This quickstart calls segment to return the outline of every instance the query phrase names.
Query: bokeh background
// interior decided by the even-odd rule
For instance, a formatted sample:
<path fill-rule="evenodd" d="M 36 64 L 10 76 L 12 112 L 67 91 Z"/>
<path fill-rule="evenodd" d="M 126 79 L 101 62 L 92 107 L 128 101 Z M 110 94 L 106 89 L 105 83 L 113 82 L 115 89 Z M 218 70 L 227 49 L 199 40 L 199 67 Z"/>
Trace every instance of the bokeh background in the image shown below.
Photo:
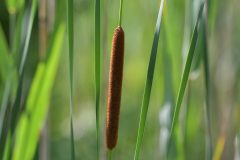
<path fill-rule="evenodd" d="M 211 122 L 214 152 L 223 144 L 221 158 L 226 159 L 240 159 L 239 143 L 240 105 L 240 22 L 240 0 L 208 0 L 207 7 L 207 38 L 209 65 L 210 104 Z M 191 40 L 191 37 L 201 0 L 165 0 L 164 10 L 155 72 L 141 155 L 141 159 L 165 159 L 166 142 L 169 132 L 172 111 L 176 100 L 182 73 Z M 122 97 L 118 144 L 113 153 L 113 159 L 120 160 L 133 159 L 137 135 L 138 124 L 148 65 L 160 0 L 150 0 L 128 1 L 124 0 L 122 26 L 125 32 L 125 55 Z M 74 106 L 73 113 L 76 159 L 87 160 L 96 160 L 95 97 L 94 72 L 94 0 L 74 0 Z M 176 144 L 171 153 L 171 159 L 190 159 L 201 160 L 205 158 L 206 148 L 206 124 L 205 119 L 206 105 L 203 63 L 201 56 L 201 33 L 196 51 L 196 57 L 193 65 L 180 114 L 178 133 L 175 137 Z M 40 159 L 63 160 L 69 159 L 70 155 L 69 96 L 69 83 L 67 33 L 61 48 L 61 56 L 52 91 L 47 118 L 41 134 L 35 158 Z M 49 40 L 60 22 L 66 24 L 66 0 L 40 0 L 32 31 L 26 70 L 24 81 L 23 97 L 27 97 L 32 79 L 35 74 L 37 65 L 42 57 L 41 48 L 50 45 Z M 101 113 L 101 159 L 105 159 L 106 154 L 105 139 L 105 127 L 108 72 L 111 47 L 111 41 L 114 29 L 118 23 L 118 16 L 119 0 L 101 0 L 101 103 L 100 107 Z M 9 26 L 11 17 L 7 9 L 5 1 L 0 1 L 0 22 L 10 47 L 11 30 Z M 0 96 L 3 97 L 4 83 L 1 76 L 0 87 Z M 41 25 L 42 10 L 46 19 L 45 30 Z M 31 0 L 26 0 L 25 9 L 30 4 Z"/>

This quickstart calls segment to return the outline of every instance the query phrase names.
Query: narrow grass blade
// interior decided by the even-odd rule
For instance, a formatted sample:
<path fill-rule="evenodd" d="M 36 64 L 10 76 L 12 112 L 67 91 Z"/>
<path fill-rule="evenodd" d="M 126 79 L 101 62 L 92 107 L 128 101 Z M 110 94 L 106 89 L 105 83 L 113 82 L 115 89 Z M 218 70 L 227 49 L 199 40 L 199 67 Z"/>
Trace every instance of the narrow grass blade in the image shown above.
<path fill-rule="evenodd" d="M 160 6 L 157 20 L 156 24 L 156 28 L 153 41 L 150 59 L 148 69 L 147 78 L 146 82 L 145 87 L 142 104 L 139 123 L 137 141 L 135 151 L 134 159 L 137 160 L 138 160 L 142 143 L 144 131 L 146 120 L 150 98 L 152 85 L 154 72 L 155 68 L 156 58 L 157 54 L 158 44 L 160 34 L 160 30 L 162 15 L 164 3 L 164 0 L 162 0 Z"/>
<path fill-rule="evenodd" d="M 6 106 L 6 110 L 4 111 L 2 110 L 0 111 L 4 113 L 1 113 L 2 119 L 1 117 L 2 122 L 0 123 L 2 123 L 0 136 L 0 159 L 3 159 L 4 153 L 6 148 L 8 136 L 8 131 L 10 124 L 10 107 L 8 107 Z M 8 104 L 1 104 L 3 105 L 7 105 Z M 6 96 L 8 96 L 7 94 Z M 4 101 L 3 103 L 5 103 Z M 1 106 L 3 107 L 5 106 Z"/>
<path fill-rule="evenodd" d="M 14 133 L 15 129 L 16 123 L 19 117 L 21 100 L 22 92 L 22 84 L 25 67 L 27 55 L 28 55 L 28 49 L 30 41 L 31 33 L 33 25 L 35 15 L 37 8 L 38 2 L 37 0 L 33 0 L 32 2 L 31 0 L 31 6 L 29 19 L 27 27 L 27 33 L 24 45 L 23 51 L 19 68 L 19 80 L 17 92 L 17 95 L 15 99 L 14 104 L 12 108 L 12 112 L 10 116 L 11 116 L 11 133 Z"/>
<path fill-rule="evenodd" d="M 95 101 L 96 109 L 96 127 L 97 145 L 97 159 L 99 159 L 100 153 L 100 113 L 99 109 L 100 101 L 100 77 L 101 67 L 100 63 L 101 59 L 100 52 L 100 0 L 96 0 L 95 3 L 95 91 L 96 97 Z"/>
<path fill-rule="evenodd" d="M 31 35 L 34 19 L 37 8 L 38 2 L 37 0 L 32 0 L 31 3 L 31 7 L 29 20 L 27 28 L 27 31 L 26 38 L 23 50 L 23 52 L 19 68 L 19 75 L 22 75 L 25 65 L 28 52 L 28 49 Z"/>
<path fill-rule="evenodd" d="M 38 65 L 36 74 L 33 80 L 29 95 L 27 100 L 26 109 L 23 113 L 17 126 L 16 133 L 17 138 L 15 144 L 13 154 L 13 159 L 18 160 L 24 160 L 33 159 L 38 142 L 40 131 L 44 124 L 45 119 L 47 114 L 48 107 L 51 95 L 51 90 L 53 86 L 56 73 L 60 57 L 60 53 L 62 44 L 64 38 L 65 28 L 64 24 L 60 24 L 55 34 L 51 47 L 48 51 L 50 56 L 46 63 L 42 62 Z"/>
<path fill-rule="evenodd" d="M 7 111 L 8 103 L 8 98 L 10 93 L 11 85 L 10 87 L 11 83 L 11 80 L 10 77 L 6 84 L 4 89 L 4 93 L 2 98 L 0 112 L 0 136 L 1 137 L 3 130 L 2 126 L 3 126 L 4 119 L 6 111 Z M 0 142 L 1 142 L 1 138 L 0 138 Z M 1 150 L 0 152 L 1 154 Z"/>
<path fill-rule="evenodd" d="M 210 86 L 209 88 L 210 81 L 209 72 L 208 55 L 208 45 L 207 41 L 206 20 L 206 16 L 205 19 L 203 21 L 203 44 L 204 48 L 203 55 L 204 71 L 205 85 L 205 94 L 206 106 L 205 110 L 206 116 L 205 115 L 206 121 L 207 139 L 206 138 L 207 144 L 206 152 L 207 154 L 206 159 L 212 159 L 213 153 L 212 135 L 211 125 L 210 108 Z"/>
<path fill-rule="evenodd" d="M 21 107 L 20 109 L 21 104 L 22 94 L 22 90 L 23 74 L 21 77 L 20 75 L 19 82 L 17 90 L 16 97 L 14 101 L 13 107 L 11 109 L 11 115 L 10 113 L 11 121 L 10 125 L 11 133 L 13 134 L 15 130 L 15 128 L 17 121 L 19 118 Z"/>
<path fill-rule="evenodd" d="M 74 140 L 73 123 L 73 117 L 72 113 L 73 107 L 73 69 L 74 51 L 74 36 L 73 29 L 74 31 L 74 26 L 73 21 L 74 23 L 73 17 L 74 19 L 73 10 L 74 12 L 73 5 L 73 0 L 67 0 L 67 21 L 68 35 L 68 39 L 69 57 L 69 69 L 70 87 L 70 122 L 70 126 L 71 144 L 71 159 L 74 160 L 75 158 Z"/>
<path fill-rule="evenodd" d="M 199 11 L 198 18 L 196 24 L 194 28 L 194 30 L 192 38 L 190 47 L 187 58 L 183 73 L 182 80 L 181 78 L 180 88 L 178 94 L 177 100 L 173 117 L 170 134 L 170 141 L 171 141 L 172 134 L 174 133 L 176 124 L 178 119 L 180 109 L 184 94 L 188 80 L 189 75 L 193 59 L 194 55 L 194 53 L 198 37 L 198 29 L 201 17 L 202 17 L 202 13 L 204 5 L 204 3 L 202 3 Z M 168 143 L 170 144 L 170 142 Z"/>

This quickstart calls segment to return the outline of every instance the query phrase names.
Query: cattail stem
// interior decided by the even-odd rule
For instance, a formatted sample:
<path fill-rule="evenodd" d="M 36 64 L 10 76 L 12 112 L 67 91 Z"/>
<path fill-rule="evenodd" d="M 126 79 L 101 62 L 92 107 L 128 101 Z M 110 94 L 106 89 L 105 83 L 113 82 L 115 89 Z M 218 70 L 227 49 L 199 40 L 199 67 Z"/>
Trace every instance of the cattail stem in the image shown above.
<path fill-rule="evenodd" d="M 107 160 L 111 160 L 112 158 L 112 150 L 108 150 L 107 153 Z"/>
<path fill-rule="evenodd" d="M 109 75 L 108 96 L 107 114 L 106 131 L 106 142 L 108 150 L 112 150 L 116 145 L 117 144 L 118 130 L 119 121 L 120 105 L 121 99 L 122 79 L 123 72 L 124 54 L 124 32 L 123 30 L 119 25 L 115 30 L 113 37 L 112 44 L 111 58 L 110 65 Z"/>
<path fill-rule="evenodd" d="M 122 20 L 122 8 L 123 0 L 120 0 L 120 4 L 119 13 L 119 26 L 121 26 Z"/>

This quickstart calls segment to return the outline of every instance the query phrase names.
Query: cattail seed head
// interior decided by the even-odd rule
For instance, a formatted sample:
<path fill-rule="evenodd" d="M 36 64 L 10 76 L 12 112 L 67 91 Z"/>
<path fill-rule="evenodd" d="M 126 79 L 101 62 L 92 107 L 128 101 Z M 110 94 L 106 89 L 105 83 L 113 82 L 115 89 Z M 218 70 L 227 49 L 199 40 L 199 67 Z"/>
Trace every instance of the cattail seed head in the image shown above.
<path fill-rule="evenodd" d="M 119 26 L 115 29 L 112 41 L 112 45 L 111 56 L 109 74 L 108 95 L 107 110 L 106 131 L 106 141 L 107 147 L 110 151 L 111 150 L 115 147 L 117 143 L 118 133 L 119 120 L 120 106 L 121 99 L 122 79 L 123 73 L 124 53 L 124 33 L 123 29 Z"/>

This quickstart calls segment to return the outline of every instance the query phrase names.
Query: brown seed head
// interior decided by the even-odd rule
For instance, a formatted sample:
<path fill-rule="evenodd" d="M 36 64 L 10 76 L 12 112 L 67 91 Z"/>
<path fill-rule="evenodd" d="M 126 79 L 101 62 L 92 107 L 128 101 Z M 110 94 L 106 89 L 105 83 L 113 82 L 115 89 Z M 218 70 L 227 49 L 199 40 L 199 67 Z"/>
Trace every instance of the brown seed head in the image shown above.
<path fill-rule="evenodd" d="M 123 73 L 124 53 L 124 33 L 123 29 L 119 26 L 115 30 L 112 41 L 112 45 L 111 56 L 109 74 L 108 96 L 107 110 L 106 131 L 106 141 L 107 147 L 110 151 L 111 150 L 116 146 L 117 142 L 118 134 L 119 118 L 120 106 L 121 98 L 122 78 Z"/>

